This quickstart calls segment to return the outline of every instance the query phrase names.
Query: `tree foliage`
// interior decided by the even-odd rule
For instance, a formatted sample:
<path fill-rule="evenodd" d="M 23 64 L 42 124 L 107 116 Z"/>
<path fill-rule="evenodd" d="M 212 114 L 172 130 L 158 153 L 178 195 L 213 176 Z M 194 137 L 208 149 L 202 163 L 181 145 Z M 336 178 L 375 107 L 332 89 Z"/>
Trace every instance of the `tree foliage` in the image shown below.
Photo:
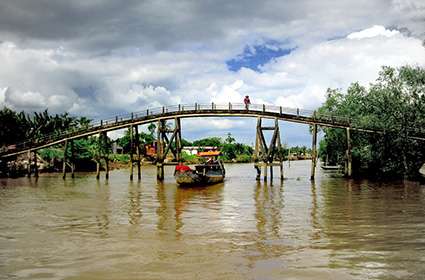
<path fill-rule="evenodd" d="M 373 133 L 351 132 L 352 140 L 353 171 L 358 173 L 364 171 L 376 176 L 390 178 L 388 177 L 415 176 L 420 166 L 425 160 L 425 142 L 418 140 L 414 140 L 409 136 L 425 136 L 425 69 L 419 67 L 406 66 L 399 68 L 383 67 L 377 80 L 368 87 L 364 87 L 354 82 L 344 95 L 339 89 L 329 89 L 327 99 L 318 111 L 318 115 L 323 114 L 330 114 L 350 118 L 351 125 L 383 130 L 383 134 Z M 346 131 L 341 129 L 324 128 L 325 135 L 320 145 L 319 155 L 323 159 L 328 156 L 330 162 L 343 164 L 346 157 Z"/>

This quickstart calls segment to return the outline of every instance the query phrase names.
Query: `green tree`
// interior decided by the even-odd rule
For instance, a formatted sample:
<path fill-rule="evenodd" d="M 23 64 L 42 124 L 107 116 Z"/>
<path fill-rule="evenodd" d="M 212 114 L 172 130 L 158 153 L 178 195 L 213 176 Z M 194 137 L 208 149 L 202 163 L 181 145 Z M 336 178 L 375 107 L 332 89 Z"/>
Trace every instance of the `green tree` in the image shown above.
<path fill-rule="evenodd" d="M 425 146 L 423 142 L 408 137 L 411 136 L 425 136 L 425 70 L 419 67 L 406 66 L 399 68 L 383 67 L 377 80 L 367 88 L 361 86 L 357 83 L 353 83 L 344 95 L 339 89 L 328 90 L 328 96 L 326 101 L 318 111 L 318 117 L 331 114 L 350 119 L 351 125 L 382 130 L 382 134 L 372 133 L 352 132 L 352 141 L 353 171 L 358 173 L 366 171 L 371 174 L 386 178 L 407 176 L 414 177 L 421 164 L 425 161 Z M 324 128 L 325 135 L 320 146 L 319 154 L 323 159 L 327 154 L 332 162 L 343 163 L 345 159 L 346 137 L 344 129 Z"/>

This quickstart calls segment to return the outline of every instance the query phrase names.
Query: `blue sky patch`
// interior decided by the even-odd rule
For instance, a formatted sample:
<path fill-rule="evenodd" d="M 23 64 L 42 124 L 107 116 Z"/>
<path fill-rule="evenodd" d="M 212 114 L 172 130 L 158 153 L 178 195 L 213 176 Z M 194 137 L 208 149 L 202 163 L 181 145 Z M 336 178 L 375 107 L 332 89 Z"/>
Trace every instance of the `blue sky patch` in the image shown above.
<path fill-rule="evenodd" d="M 235 72 L 242 68 L 242 67 L 249 68 L 255 71 L 260 71 L 259 67 L 267 63 L 272 59 L 290 54 L 296 48 L 281 48 L 276 45 L 276 43 L 267 43 L 259 45 L 249 46 L 245 47 L 242 54 L 240 54 L 235 58 L 226 61 L 227 68 L 231 71 Z"/>

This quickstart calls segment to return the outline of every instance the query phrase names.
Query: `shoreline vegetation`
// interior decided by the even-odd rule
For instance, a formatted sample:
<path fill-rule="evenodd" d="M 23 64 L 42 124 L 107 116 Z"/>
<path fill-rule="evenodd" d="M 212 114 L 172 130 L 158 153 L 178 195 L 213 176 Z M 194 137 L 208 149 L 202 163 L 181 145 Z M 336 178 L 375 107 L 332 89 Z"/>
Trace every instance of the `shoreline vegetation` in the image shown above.
<path fill-rule="evenodd" d="M 327 114 L 333 114 L 350 119 L 351 124 L 385 131 L 382 133 L 371 133 L 351 131 L 352 160 L 353 176 L 358 177 L 367 177 L 381 180 L 402 179 L 418 179 L 421 166 L 425 163 L 425 142 L 408 137 L 413 136 L 425 137 L 425 68 L 405 66 L 399 68 L 383 67 L 374 83 L 364 86 L 354 82 L 344 93 L 341 89 L 327 89 L 327 99 L 317 112 Z M 324 136 L 319 145 L 319 156 L 323 162 L 327 158 L 330 165 L 344 165 L 347 157 L 346 150 L 346 133 L 344 129 L 322 128 Z"/>
<path fill-rule="evenodd" d="M 366 133 L 351 131 L 352 143 L 353 177 L 372 177 L 382 180 L 404 178 L 414 179 L 419 177 L 419 170 L 425 162 L 425 144 L 419 140 L 409 139 L 410 135 L 425 135 L 425 70 L 419 67 L 405 66 L 400 68 L 383 67 L 376 81 L 367 87 L 354 83 L 344 92 L 340 89 L 328 89 L 326 101 L 317 111 L 318 114 L 330 114 L 348 118 L 353 125 L 381 129 L 384 133 Z M 31 114 L 24 112 L 17 112 L 5 107 L 0 112 L 0 149 L 4 149 L 27 139 L 41 139 L 44 135 L 63 132 L 72 129 L 79 129 L 89 126 L 90 120 L 84 117 L 73 117 L 66 113 L 51 115 L 47 111 Z M 73 141 L 73 147 L 68 147 L 65 152 L 67 158 L 73 158 L 78 171 L 95 171 L 97 162 L 103 163 L 106 156 L 109 160 L 111 169 L 129 167 L 130 135 L 128 130 L 123 136 L 113 141 L 109 138 L 105 139 L 94 136 Z M 182 145 L 188 147 L 217 147 L 222 153 L 221 159 L 225 162 L 235 162 L 240 163 L 253 162 L 253 147 L 236 141 L 230 133 L 225 137 L 212 137 L 196 140 L 192 142 L 182 139 Z M 347 157 L 346 150 L 346 134 L 344 129 L 332 128 L 322 128 L 323 138 L 319 144 L 318 157 L 328 165 L 345 165 Z M 37 151 L 40 172 L 61 172 L 64 155 L 62 144 Z M 20 155 L 10 162 L 0 161 L 0 175 L 20 176 L 27 171 L 28 155 Z M 144 162 L 155 161 L 154 157 L 147 152 L 147 146 L 155 142 L 156 125 L 150 123 L 145 132 L 139 132 L 139 141 Z M 311 158 L 312 150 L 306 147 L 288 147 L 284 145 L 278 153 L 286 160 L 307 159 Z M 202 163 L 204 159 L 183 151 L 182 156 L 184 162 L 192 164 Z M 113 153 L 113 143 L 121 148 L 121 153 Z"/>

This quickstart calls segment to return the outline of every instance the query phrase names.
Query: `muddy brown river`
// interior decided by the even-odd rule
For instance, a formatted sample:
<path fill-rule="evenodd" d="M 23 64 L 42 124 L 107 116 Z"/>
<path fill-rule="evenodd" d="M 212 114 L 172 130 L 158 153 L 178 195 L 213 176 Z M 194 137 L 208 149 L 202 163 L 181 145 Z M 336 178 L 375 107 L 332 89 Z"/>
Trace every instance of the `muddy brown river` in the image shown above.
<path fill-rule="evenodd" d="M 76 178 L 63 181 L 60 174 L 43 174 L 36 183 L 35 178 L 0 179 L 0 279 L 407 279 L 425 279 L 425 187 L 413 182 L 375 183 L 366 180 L 358 181 L 349 180 L 319 170 L 315 184 L 309 181 L 310 161 L 297 161 L 285 166 L 286 179 L 282 184 L 276 176 L 272 183 L 256 182 L 252 164 L 228 164 L 225 183 L 203 188 L 178 188 L 173 180 L 171 167 L 166 170 L 166 177 L 163 183 L 157 183 L 154 166 L 144 166 L 142 182 L 129 182 L 129 170 L 118 170 L 111 172 L 109 181 L 96 181 L 94 174 L 77 174 Z"/>

